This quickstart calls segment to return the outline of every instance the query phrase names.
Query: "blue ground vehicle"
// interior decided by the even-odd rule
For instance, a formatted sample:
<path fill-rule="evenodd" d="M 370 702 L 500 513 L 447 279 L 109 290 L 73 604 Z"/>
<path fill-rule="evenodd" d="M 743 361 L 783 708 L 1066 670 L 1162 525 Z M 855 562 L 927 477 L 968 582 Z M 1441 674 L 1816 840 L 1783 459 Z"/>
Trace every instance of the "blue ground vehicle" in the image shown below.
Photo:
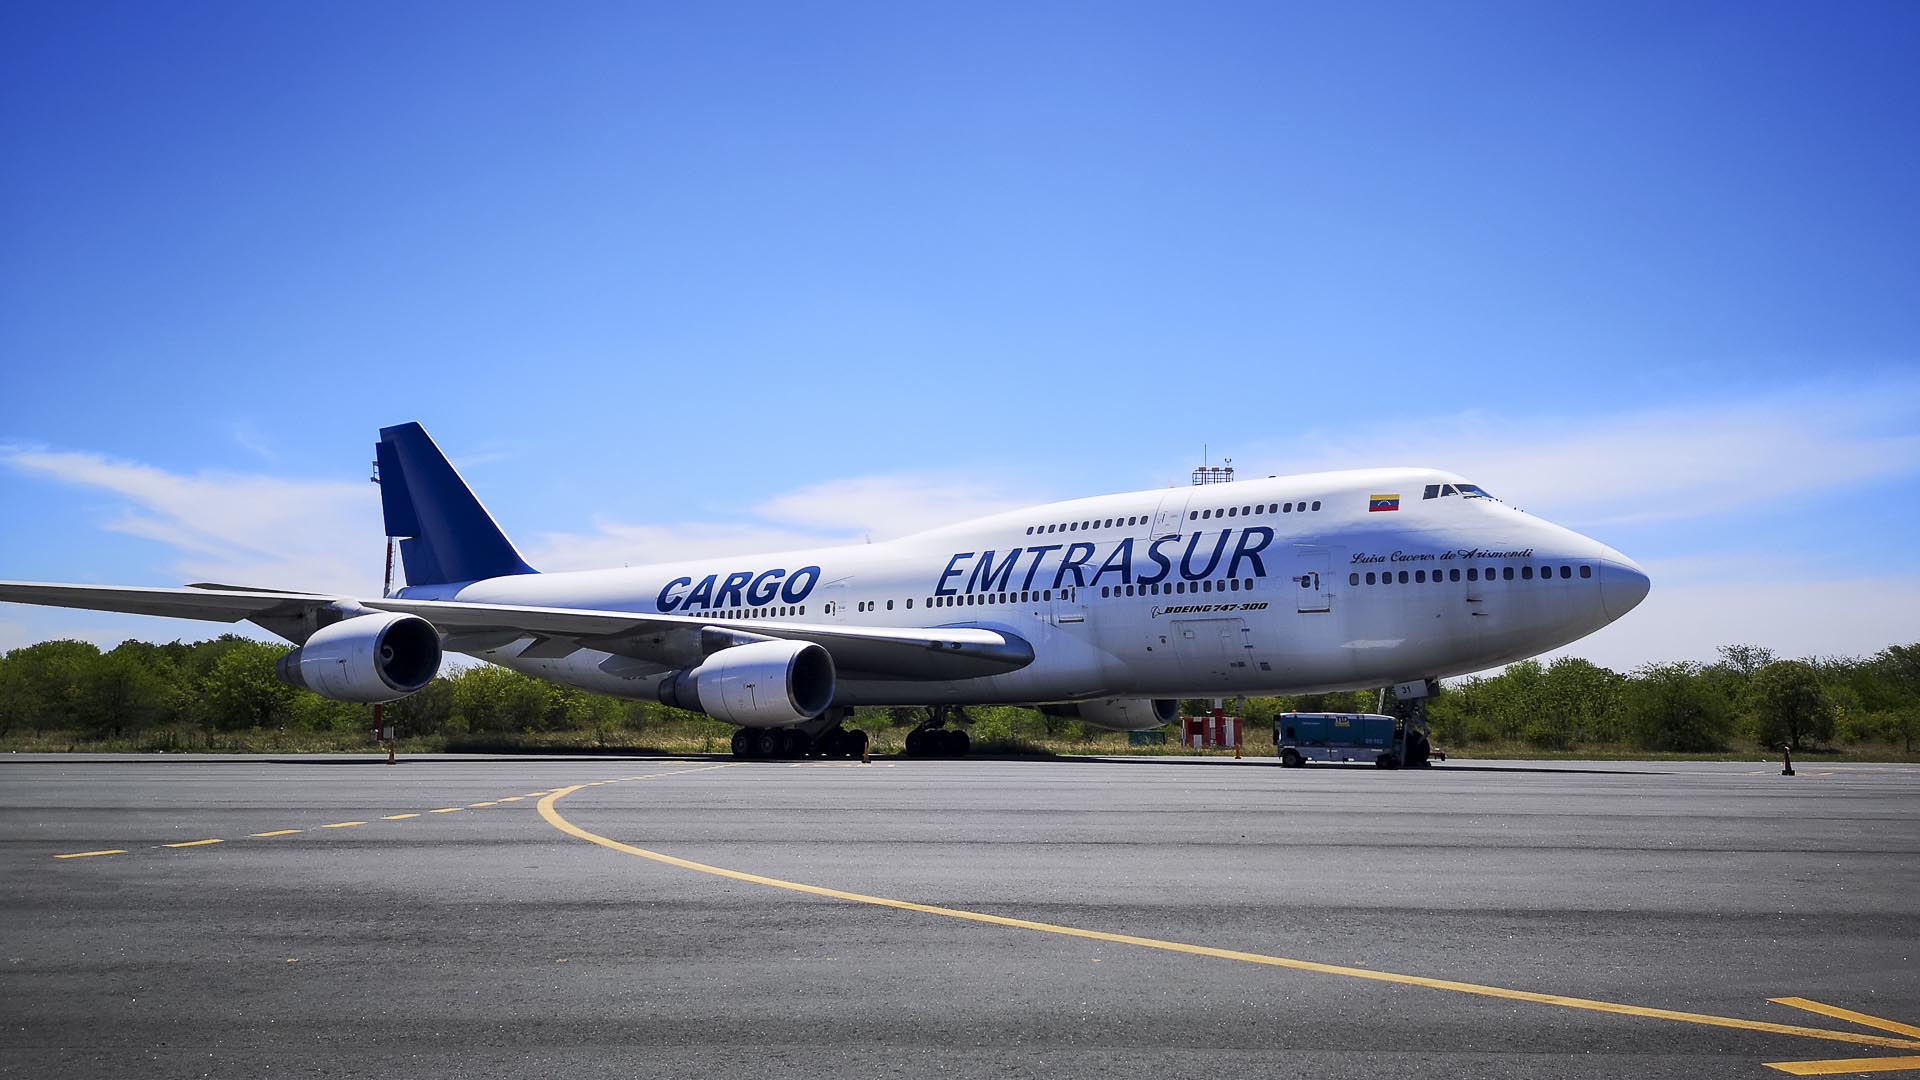
<path fill-rule="evenodd" d="M 1433 752 L 1424 725 L 1403 723 L 1399 718 L 1382 714 L 1338 713 L 1282 713 L 1274 718 L 1274 740 L 1282 767 L 1299 767 L 1310 761 L 1337 763 L 1370 763 L 1383 768 L 1426 766 L 1431 757 L 1445 758 Z"/>

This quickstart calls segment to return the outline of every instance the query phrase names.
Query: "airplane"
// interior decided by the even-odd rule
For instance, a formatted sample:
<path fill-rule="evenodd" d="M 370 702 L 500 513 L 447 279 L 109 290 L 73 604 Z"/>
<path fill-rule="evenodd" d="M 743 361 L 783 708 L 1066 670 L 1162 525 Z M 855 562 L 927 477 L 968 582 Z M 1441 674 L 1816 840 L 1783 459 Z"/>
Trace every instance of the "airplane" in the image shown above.
<path fill-rule="evenodd" d="M 420 424 L 383 427 L 376 450 L 385 529 L 399 544 L 406 585 L 389 596 L 352 596 L 202 583 L 173 589 L 0 581 L 0 601 L 255 624 L 299 646 L 278 663 L 281 680 L 337 701 L 388 703 L 423 689 L 439 672 L 444 651 L 458 653 L 588 691 L 658 701 L 735 724 L 735 757 L 861 756 L 867 736 L 844 725 L 854 706 L 926 706 L 928 719 L 907 737 L 909 755 L 961 756 L 965 706 L 1031 705 L 1112 730 L 1146 730 L 1174 721 L 1179 699 L 1304 694 L 1426 682 L 1522 660 L 1576 640 L 1622 617 L 1648 595 L 1649 577 L 1633 560 L 1596 540 L 1515 509 L 1456 474 L 1419 467 L 1338 471 L 1094 496 L 1000 513 L 877 543 L 585 571 L 541 573 L 529 565 Z"/>

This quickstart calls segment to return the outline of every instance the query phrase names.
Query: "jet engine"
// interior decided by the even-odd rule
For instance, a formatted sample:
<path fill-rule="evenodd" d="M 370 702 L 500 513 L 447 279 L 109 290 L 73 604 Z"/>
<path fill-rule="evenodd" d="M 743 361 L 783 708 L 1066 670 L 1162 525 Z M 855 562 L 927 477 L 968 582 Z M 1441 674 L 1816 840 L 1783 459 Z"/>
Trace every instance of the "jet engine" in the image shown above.
<path fill-rule="evenodd" d="M 1078 719 L 1088 724 L 1111 730 L 1128 731 L 1153 729 L 1174 722 L 1179 716 L 1179 702 L 1175 699 L 1120 699 L 1116 698 L 1057 705 L 1042 705 L 1039 710 L 1047 715 Z"/>
<path fill-rule="evenodd" d="M 427 686 L 439 670 L 442 654 L 439 633 L 429 622 L 416 616 L 396 613 L 372 613 L 345 619 L 313 632 L 304 645 L 278 660 L 275 674 L 283 682 L 330 699 L 361 703 L 385 703 L 405 697 Z"/>
<path fill-rule="evenodd" d="M 694 668 L 672 672 L 660 683 L 659 696 L 664 704 L 696 711 L 745 727 L 785 727 L 816 717 L 832 703 L 837 676 L 831 655 L 819 644 L 788 640 L 765 640 L 727 647 L 711 655 Z"/>

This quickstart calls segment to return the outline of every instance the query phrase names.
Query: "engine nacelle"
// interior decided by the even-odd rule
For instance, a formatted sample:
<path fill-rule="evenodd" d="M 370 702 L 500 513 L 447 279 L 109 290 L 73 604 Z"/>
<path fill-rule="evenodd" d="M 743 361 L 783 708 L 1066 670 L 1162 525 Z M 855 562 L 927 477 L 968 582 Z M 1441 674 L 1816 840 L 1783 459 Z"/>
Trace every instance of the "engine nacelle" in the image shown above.
<path fill-rule="evenodd" d="M 671 706 L 703 712 L 717 719 L 747 727 L 781 727 L 812 719 L 831 706 L 837 677 L 831 655 L 817 643 L 771 639 L 734 646 L 717 651 L 695 667 L 671 673 L 659 684 L 660 701 Z"/>
<path fill-rule="evenodd" d="M 438 673 L 442 656 L 440 637 L 433 625 L 418 616 L 395 613 L 371 613 L 342 620 L 317 630 L 304 645 L 278 660 L 275 673 L 282 682 L 336 700 L 370 704 L 396 701 L 425 687 Z"/>
<path fill-rule="evenodd" d="M 1153 729 L 1174 722 L 1179 716 L 1179 702 L 1175 699 L 1105 699 L 1068 704 L 1040 706 L 1040 711 L 1048 715 L 1079 719 L 1085 723 L 1110 730 L 1129 731 Z"/>

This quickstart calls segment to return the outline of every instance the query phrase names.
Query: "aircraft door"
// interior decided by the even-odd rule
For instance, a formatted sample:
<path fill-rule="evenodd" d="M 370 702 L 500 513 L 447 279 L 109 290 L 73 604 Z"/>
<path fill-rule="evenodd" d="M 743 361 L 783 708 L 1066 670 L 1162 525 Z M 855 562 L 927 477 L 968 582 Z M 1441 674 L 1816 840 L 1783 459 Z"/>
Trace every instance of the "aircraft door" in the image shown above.
<path fill-rule="evenodd" d="M 1331 548 L 1295 544 L 1289 574 L 1297 613 L 1326 613 L 1331 611 Z"/>
<path fill-rule="evenodd" d="M 1185 491 L 1177 491 L 1162 498 L 1152 522 L 1151 529 L 1148 535 L 1151 539 L 1182 532 L 1186 505 L 1190 499 L 1190 493 Z"/>

